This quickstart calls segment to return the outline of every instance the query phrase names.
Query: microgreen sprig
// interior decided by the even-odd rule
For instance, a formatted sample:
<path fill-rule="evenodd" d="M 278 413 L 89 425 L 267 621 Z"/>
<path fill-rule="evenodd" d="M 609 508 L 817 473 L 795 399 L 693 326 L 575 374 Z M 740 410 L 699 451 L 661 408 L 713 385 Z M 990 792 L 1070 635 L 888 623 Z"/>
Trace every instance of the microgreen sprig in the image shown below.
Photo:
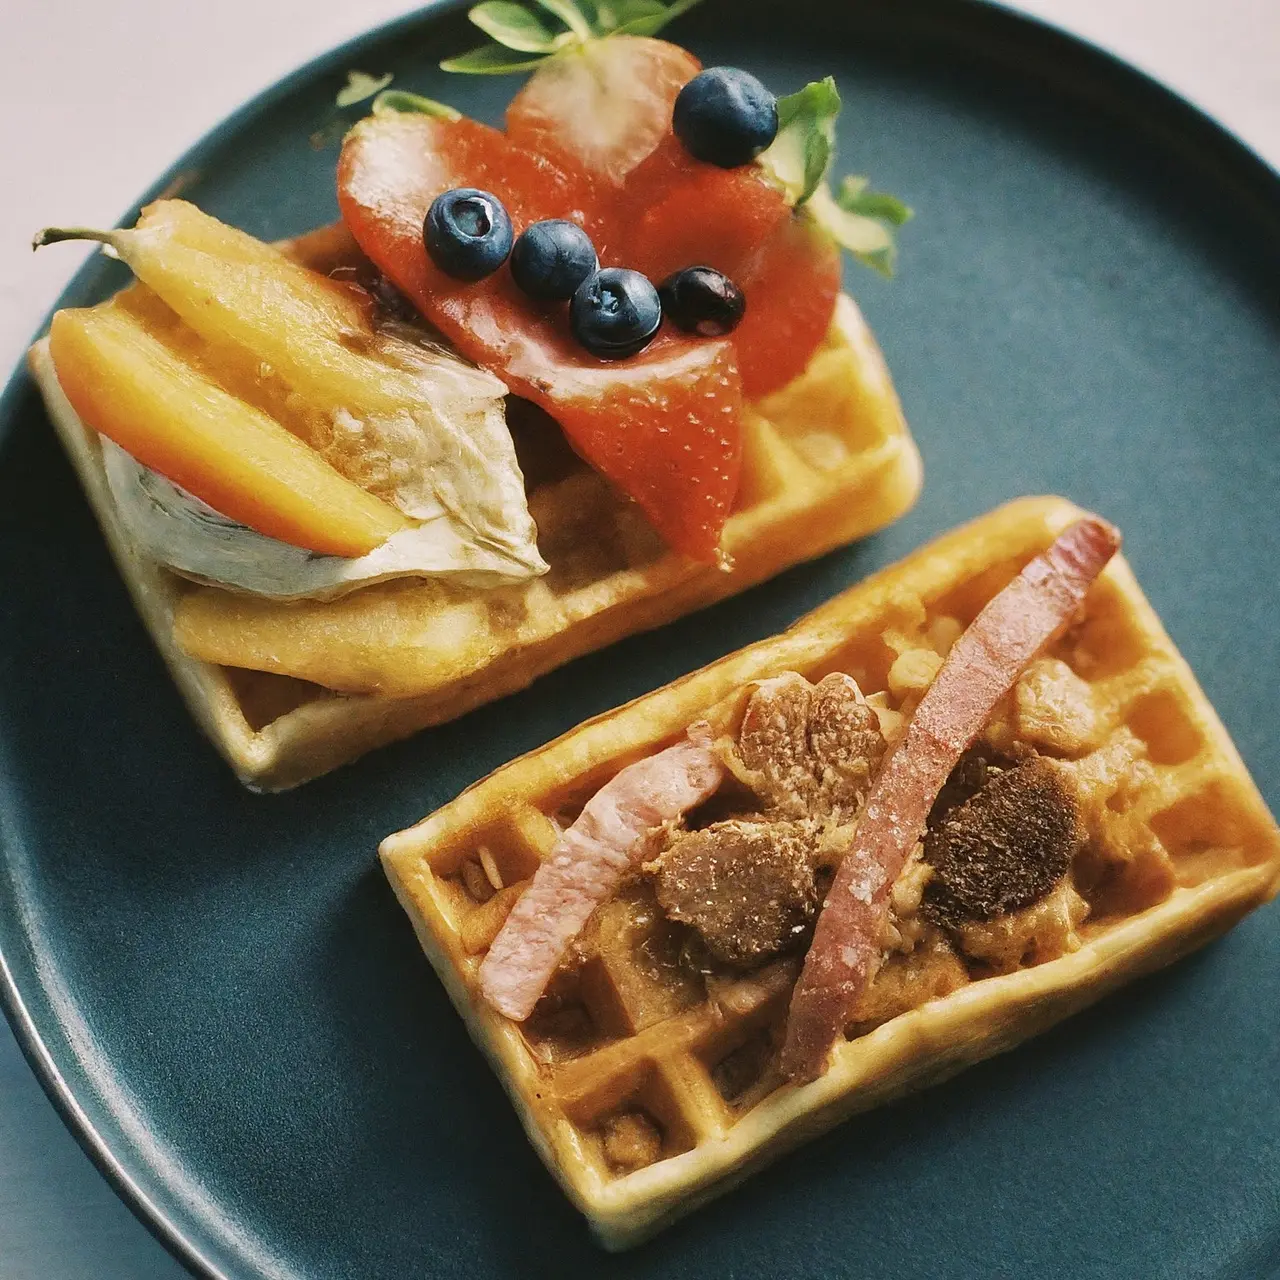
<path fill-rule="evenodd" d="M 758 159 L 796 208 L 801 208 L 859 261 L 888 277 L 894 273 L 896 250 L 893 231 L 912 217 L 911 209 L 891 194 L 871 190 L 867 177 L 847 176 L 834 195 L 827 180 L 835 155 L 835 124 L 841 108 L 840 94 L 832 77 L 810 83 L 796 93 L 778 99 L 779 130 L 775 141 Z"/>
<path fill-rule="evenodd" d="M 335 105 L 341 109 L 356 105 L 376 95 L 390 84 L 394 74 L 388 73 L 377 77 L 360 70 L 352 70 L 347 72 L 347 83 L 336 96 Z"/>
<path fill-rule="evenodd" d="M 371 105 L 371 110 L 374 116 L 401 113 L 422 114 L 449 121 L 456 121 L 462 118 L 462 113 L 450 105 L 404 90 L 387 89 L 377 94 Z"/>
<path fill-rule="evenodd" d="M 893 195 L 872 190 L 866 176 L 847 176 L 833 193 L 828 178 L 835 156 L 835 127 L 842 103 L 833 77 L 826 77 L 777 100 L 779 128 L 775 141 L 757 160 L 795 208 L 817 223 L 859 261 L 888 277 L 893 275 L 896 257 L 895 230 L 912 217 L 912 210 Z M 565 51 L 615 34 L 653 36 L 700 0 L 485 0 L 469 10 L 470 21 L 490 37 L 490 42 L 439 64 L 443 70 L 469 74 L 496 75 L 527 72 Z M 427 100 L 400 103 L 401 95 L 383 90 L 375 101 L 374 109 L 426 110 L 435 115 L 449 110 Z"/>
<path fill-rule="evenodd" d="M 700 0 L 557 0 L 529 0 L 528 4 L 509 0 L 486 0 L 469 10 L 470 21 L 490 37 L 490 42 L 439 64 L 446 71 L 470 74 L 499 75 L 525 72 L 566 49 L 615 34 L 654 36 L 673 20 L 696 5 Z"/>

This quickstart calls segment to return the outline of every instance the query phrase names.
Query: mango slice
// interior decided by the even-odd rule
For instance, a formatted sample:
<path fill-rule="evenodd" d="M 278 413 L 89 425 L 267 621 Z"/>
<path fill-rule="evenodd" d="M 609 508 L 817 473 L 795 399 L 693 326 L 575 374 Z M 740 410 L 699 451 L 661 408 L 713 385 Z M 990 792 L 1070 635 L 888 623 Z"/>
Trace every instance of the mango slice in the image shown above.
<path fill-rule="evenodd" d="M 53 319 L 50 335 L 51 355 L 65 394 L 82 420 L 132 454 L 137 460 L 196 495 L 220 513 L 271 536 L 318 553 L 351 557 L 363 555 L 412 523 L 398 511 L 341 475 L 318 454 L 270 417 L 232 395 L 177 356 L 153 336 L 137 316 L 114 304 L 86 310 L 60 311 Z"/>
<path fill-rule="evenodd" d="M 105 233 L 103 238 L 141 281 L 206 342 L 214 344 L 222 362 L 236 364 L 236 347 L 242 359 L 251 352 L 253 371 L 264 365 L 299 398 L 307 402 L 342 405 L 358 415 L 399 413 L 422 402 L 422 385 L 415 369 L 403 367 L 403 343 L 385 341 L 372 325 L 369 298 L 360 291 L 293 262 L 276 248 L 216 219 L 183 200 L 166 200 L 147 205 L 134 228 Z"/>
<path fill-rule="evenodd" d="M 103 243 L 132 269 L 138 280 L 110 303 L 170 354 L 169 369 L 201 385 L 209 383 L 239 403 L 238 420 L 263 416 L 296 437 L 346 480 L 403 515 L 422 536 L 380 565 L 384 573 L 523 581 L 545 572 L 514 446 L 505 422 L 506 384 L 447 350 L 428 329 L 385 313 L 364 288 L 331 278 L 182 201 L 166 200 L 147 206 L 135 227 L 108 231 L 51 228 L 39 233 L 37 245 L 87 239 Z M 182 487 L 203 498 L 226 489 L 226 474 L 207 475 L 207 455 L 182 459 Z M 316 534 L 290 538 L 279 531 L 296 523 L 296 510 L 242 522 L 270 538 L 312 548 Z M 243 564 L 230 556 L 228 586 L 253 593 L 262 574 L 242 574 Z M 52 359 L 67 381 L 85 384 L 84 373 L 66 369 L 66 344 L 53 344 Z M 350 529 L 325 541 L 351 545 Z M 168 476 L 180 465 L 170 449 Z"/>

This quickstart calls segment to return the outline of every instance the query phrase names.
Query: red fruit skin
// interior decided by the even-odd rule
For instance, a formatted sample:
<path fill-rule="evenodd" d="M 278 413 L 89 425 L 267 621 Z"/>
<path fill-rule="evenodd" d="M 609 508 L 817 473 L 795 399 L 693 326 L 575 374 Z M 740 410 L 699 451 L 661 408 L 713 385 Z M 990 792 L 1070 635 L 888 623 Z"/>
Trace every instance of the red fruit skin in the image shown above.
<path fill-rule="evenodd" d="M 694 158 L 675 135 L 668 120 L 666 132 L 654 149 L 630 174 L 627 181 L 627 190 L 631 203 L 642 210 L 662 199 L 664 194 L 677 184 L 692 175 L 703 163 Z"/>
<path fill-rule="evenodd" d="M 801 216 L 791 216 L 778 227 L 737 281 L 746 296 L 746 313 L 732 336 L 745 394 L 755 400 L 781 387 L 803 372 L 830 328 L 842 282 L 842 251 L 827 233 Z"/>
<path fill-rule="evenodd" d="M 655 38 L 614 37 L 587 46 L 589 53 L 545 63 L 507 108 L 508 137 L 520 147 L 554 157 L 561 168 L 576 171 L 591 190 L 583 199 L 597 215 L 590 226 L 602 263 L 639 269 L 657 284 L 685 266 L 706 265 L 728 274 L 747 295 L 746 317 L 733 336 L 745 393 L 755 399 L 779 388 L 803 371 L 829 330 L 841 281 L 840 251 L 823 231 L 791 216 L 786 200 L 754 164 L 727 171 L 694 159 L 671 130 L 671 114 L 678 91 L 701 69 L 696 59 L 676 46 Z M 606 127 L 601 112 L 584 111 L 584 102 L 611 106 Z M 592 95 L 608 90 L 598 103 Z"/>
<path fill-rule="evenodd" d="M 768 183 L 753 165 L 731 171 L 699 166 L 699 170 L 674 186 L 666 198 L 643 213 L 627 241 L 631 263 L 658 283 L 674 272 L 692 266 L 709 266 L 738 281 L 746 264 L 791 213 L 782 195 Z"/>
<path fill-rule="evenodd" d="M 338 196 L 343 218 L 362 250 L 463 354 L 502 377 L 512 391 L 540 405 L 560 423 L 576 452 L 637 502 L 671 547 L 694 559 L 713 562 L 738 483 L 741 463 L 741 384 L 730 342 L 685 339 L 665 330 L 642 355 L 615 364 L 597 361 L 571 340 L 563 308 L 538 309 L 518 292 L 506 268 L 475 284 L 456 281 L 435 268 L 422 246 L 422 221 L 435 195 L 458 185 L 484 186 L 503 199 L 517 232 L 534 220 L 561 216 L 582 194 L 581 181 L 516 145 L 499 132 L 465 119 L 453 122 L 409 114 L 367 117 L 346 138 L 338 166 Z"/>
<path fill-rule="evenodd" d="M 841 282 L 841 252 L 826 233 L 793 214 L 784 196 L 754 164 L 726 171 L 694 159 L 673 134 L 669 134 L 632 174 L 615 207 L 626 228 L 624 243 L 628 262 L 657 282 L 685 267 L 704 264 L 723 272 L 742 288 L 748 302 L 744 320 L 732 335 L 746 395 L 756 399 L 780 387 L 802 372 L 828 332 Z"/>

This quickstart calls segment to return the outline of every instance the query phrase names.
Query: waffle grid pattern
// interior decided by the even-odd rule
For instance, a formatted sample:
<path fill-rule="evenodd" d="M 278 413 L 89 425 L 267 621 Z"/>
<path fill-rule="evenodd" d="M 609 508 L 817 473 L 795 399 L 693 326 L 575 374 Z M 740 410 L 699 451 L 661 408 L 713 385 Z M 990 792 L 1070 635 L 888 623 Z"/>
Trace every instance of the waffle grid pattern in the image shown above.
<path fill-rule="evenodd" d="M 1101 857 L 1085 895 L 1094 909 L 1070 947 L 1044 962 L 992 977 L 971 963 L 968 978 L 935 987 L 928 956 L 901 957 L 911 974 L 876 1018 L 853 1029 L 823 1079 L 800 1089 L 781 1083 L 774 1055 L 798 963 L 786 958 L 740 980 L 699 980 L 680 968 L 660 914 L 637 887 L 598 911 L 578 945 L 577 966 L 565 966 L 529 1022 L 519 1028 L 488 1009 L 475 993 L 476 969 L 522 886 L 591 793 L 623 765 L 673 740 L 690 721 L 705 716 L 731 732 L 751 681 L 795 669 L 814 681 L 833 669 L 851 672 L 869 694 L 896 685 L 895 663 L 942 615 L 967 623 L 993 593 L 1079 513 L 1062 499 L 1028 499 L 999 510 L 838 597 L 778 638 L 755 645 L 612 713 L 503 768 L 415 827 L 383 842 L 383 858 L 390 878 L 475 1039 L 488 1052 L 544 1158 L 607 1246 L 626 1247 L 779 1152 L 852 1113 L 1009 1047 L 1101 995 L 1127 977 L 1164 963 L 1219 932 L 1275 891 L 1280 864 L 1280 834 L 1219 722 L 1122 560 L 1113 564 L 1092 591 L 1086 618 L 1055 650 L 1091 691 L 1095 717 L 1084 739 L 1055 745 L 1032 707 L 1008 707 L 1008 731 L 1076 764 Z"/>

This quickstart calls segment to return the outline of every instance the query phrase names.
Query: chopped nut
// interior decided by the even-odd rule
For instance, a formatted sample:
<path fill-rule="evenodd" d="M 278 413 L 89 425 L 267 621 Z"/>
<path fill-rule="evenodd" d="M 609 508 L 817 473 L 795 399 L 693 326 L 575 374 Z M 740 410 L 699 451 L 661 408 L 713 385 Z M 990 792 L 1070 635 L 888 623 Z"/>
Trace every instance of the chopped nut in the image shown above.
<path fill-rule="evenodd" d="M 469 914 L 463 922 L 460 931 L 460 939 L 466 952 L 473 955 L 485 950 L 491 945 L 521 893 L 526 882 L 509 886 L 491 895 L 488 901 Z"/>
<path fill-rule="evenodd" d="M 918 843 L 916 852 L 896 881 L 892 891 L 891 904 L 894 913 L 902 918 L 913 916 L 918 910 L 924 890 L 933 873 L 933 867 L 923 861 L 923 848 Z"/>
<path fill-rule="evenodd" d="M 601 1125 L 605 1157 L 615 1171 L 629 1173 L 654 1163 L 661 1153 L 662 1136 L 656 1124 L 647 1114 L 636 1110 L 617 1113 L 606 1118 Z"/>
<path fill-rule="evenodd" d="M 922 648 L 912 648 L 900 654 L 889 669 L 887 684 L 891 693 L 901 699 L 911 695 L 919 696 L 931 685 L 942 663 L 942 657 L 932 649 Z"/>
<path fill-rule="evenodd" d="M 965 630 L 964 626 L 958 619 L 946 615 L 942 615 L 933 620 L 926 633 L 926 638 L 933 649 L 944 658 Z"/>
<path fill-rule="evenodd" d="M 880 944 L 883 950 L 890 952 L 902 949 L 903 936 L 899 928 L 895 925 L 890 917 L 886 916 L 880 936 Z"/>
<path fill-rule="evenodd" d="M 1083 680 L 1062 660 L 1055 658 L 1042 658 L 1031 664 L 1018 682 L 1015 692 L 1015 715 L 1018 736 L 1035 745 L 1059 754 L 1074 756 L 1095 749 L 1099 744 L 1100 728 L 1091 686 Z"/>
<path fill-rule="evenodd" d="M 475 858 L 469 858 L 461 864 L 459 871 L 461 880 L 469 895 L 478 903 L 487 902 L 493 895 L 495 890 L 480 861 Z"/>
<path fill-rule="evenodd" d="M 918 845 L 891 890 L 890 907 L 881 940 L 882 948 L 888 953 L 911 953 L 930 927 L 917 915 L 924 889 L 934 872 L 933 867 L 923 861 L 923 847 Z"/>
<path fill-rule="evenodd" d="M 866 703 L 876 715 L 880 731 L 887 744 L 893 746 L 905 734 L 907 718 L 899 711 L 889 706 L 887 693 L 881 692 L 867 696 Z"/>
<path fill-rule="evenodd" d="M 504 885 L 495 861 L 491 852 L 487 846 L 481 846 L 478 852 L 479 861 L 487 879 L 494 891 L 502 889 Z"/>

